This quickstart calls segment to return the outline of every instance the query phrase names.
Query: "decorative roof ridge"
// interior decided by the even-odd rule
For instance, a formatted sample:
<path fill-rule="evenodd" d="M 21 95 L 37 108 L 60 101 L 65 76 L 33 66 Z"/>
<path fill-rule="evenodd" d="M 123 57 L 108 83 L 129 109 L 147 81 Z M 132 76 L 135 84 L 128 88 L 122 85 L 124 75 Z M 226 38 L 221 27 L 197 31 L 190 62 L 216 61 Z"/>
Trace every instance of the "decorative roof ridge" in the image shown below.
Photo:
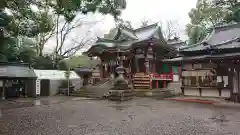
<path fill-rule="evenodd" d="M 186 41 L 182 41 L 180 42 L 174 42 L 170 43 L 166 42 L 170 45 L 174 45 L 181 44 L 186 44 Z"/>
<path fill-rule="evenodd" d="M 226 28 L 230 28 L 235 26 L 239 26 L 240 28 L 240 23 L 228 23 L 230 24 L 226 24 L 213 27 L 208 30 L 215 30 L 220 31 L 225 28 L 226 30 Z"/>
<path fill-rule="evenodd" d="M 239 37 L 229 40 L 226 41 L 218 44 L 213 44 L 215 45 L 208 44 L 207 46 L 215 47 L 219 46 L 230 43 L 235 42 L 240 42 L 240 37 Z M 189 46 L 188 46 L 184 48 L 180 48 L 180 50 L 188 49 L 191 47 Z M 194 47 L 198 45 L 203 45 L 203 43 L 197 43 L 199 44 L 194 44 Z M 192 48 L 192 45 L 191 46 Z"/>
<path fill-rule="evenodd" d="M 202 44 L 201 42 L 198 43 L 186 46 L 183 46 L 179 48 L 179 50 L 188 49 L 192 47 L 195 47 Z"/>
<path fill-rule="evenodd" d="M 138 32 L 144 29 L 155 27 L 157 27 L 158 26 L 159 28 L 158 23 L 155 23 L 147 26 L 146 26 L 135 29 L 134 32 Z"/>
<path fill-rule="evenodd" d="M 227 27 L 236 25 L 240 25 L 240 23 L 228 23 L 230 24 L 219 25 L 221 26 L 216 26 L 214 27 L 215 29 Z"/>

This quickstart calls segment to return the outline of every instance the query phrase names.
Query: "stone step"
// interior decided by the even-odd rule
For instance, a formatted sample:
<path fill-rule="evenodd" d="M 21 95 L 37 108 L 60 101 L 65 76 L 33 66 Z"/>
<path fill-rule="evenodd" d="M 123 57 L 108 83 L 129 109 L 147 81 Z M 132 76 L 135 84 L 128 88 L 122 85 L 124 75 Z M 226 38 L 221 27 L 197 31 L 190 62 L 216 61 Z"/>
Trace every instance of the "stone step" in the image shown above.
<path fill-rule="evenodd" d="M 169 97 L 171 97 L 173 95 L 171 91 L 169 90 L 136 90 L 134 91 L 135 95 L 135 96 L 140 97 L 149 97 L 157 99 L 163 99 Z"/>
<path fill-rule="evenodd" d="M 85 97 L 98 98 L 102 98 L 103 96 L 102 95 L 88 94 L 71 94 L 71 96 L 80 97 Z"/>
<path fill-rule="evenodd" d="M 105 93 L 106 94 L 108 91 L 107 90 L 103 91 L 93 91 L 86 90 L 82 91 L 75 91 L 70 95 L 74 96 L 87 97 L 103 97 Z"/>
<path fill-rule="evenodd" d="M 113 96 L 108 98 L 110 99 L 108 100 L 117 101 L 126 101 L 130 100 L 134 98 L 133 96 L 131 97 L 121 97 L 117 96 Z"/>
<path fill-rule="evenodd" d="M 109 100 L 118 101 L 124 101 L 132 99 L 135 95 L 134 94 L 133 90 L 110 90 L 109 93 L 109 97 L 108 98 Z"/>

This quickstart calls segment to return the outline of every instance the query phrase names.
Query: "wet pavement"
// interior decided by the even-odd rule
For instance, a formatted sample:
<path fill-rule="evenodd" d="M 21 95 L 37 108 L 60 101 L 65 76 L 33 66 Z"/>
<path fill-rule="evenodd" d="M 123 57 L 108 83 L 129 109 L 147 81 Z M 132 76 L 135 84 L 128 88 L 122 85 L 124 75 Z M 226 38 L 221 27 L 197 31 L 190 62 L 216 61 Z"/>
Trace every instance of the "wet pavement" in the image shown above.
<path fill-rule="evenodd" d="M 215 107 L 211 105 L 203 105 L 191 103 L 186 103 L 171 101 L 157 100 L 142 98 L 136 99 L 122 103 L 103 100 L 92 100 L 80 98 L 73 98 L 52 97 L 44 99 L 23 101 L 22 106 L 13 107 L 7 107 L 3 108 L 6 104 L 0 103 L 1 110 L 0 113 L 0 135 L 80 135 L 236 135 L 240 134 L 240 109 L 223 108 Z M 15 103 L 19 103 L 16 100 Z M 29 105 L 24 105 L 24 103 Z"/>

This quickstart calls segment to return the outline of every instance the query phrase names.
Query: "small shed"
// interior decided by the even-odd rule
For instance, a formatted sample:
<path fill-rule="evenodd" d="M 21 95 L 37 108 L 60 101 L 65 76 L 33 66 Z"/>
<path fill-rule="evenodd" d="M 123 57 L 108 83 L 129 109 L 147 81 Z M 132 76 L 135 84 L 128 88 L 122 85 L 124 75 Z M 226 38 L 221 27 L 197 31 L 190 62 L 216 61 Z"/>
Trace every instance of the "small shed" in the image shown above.
<path fill-rule="evenodd" d="M 3 99 L 7 98 L 24 96 L 35 97 L 36 95 L 35 91 L 36 81 L 37 76 L 36 75 L 34 72 L 33 68 L 28 64 L 24 63 L 14 63 L 4 62 L 0 62 L 0 84 L 1 98 Z"/>
<path fill-rule="evenodd" d="M 34 70 L 34 71 L 37 76 L 37 83 L 38 85 L 37 90 L 37 94 L 41 96 L 51 96 L 59 94 L 59 88 L 64 80 L 66 80 L 65 73 L 65 71 L 61 70 Z M 82 81 L 81 77 L 77 75 L 74 71 L 70 71 L 70 76 L 69 78 L 71 83 L 74 87 L 74 89 L 80 89 L 82 85 Z"/>

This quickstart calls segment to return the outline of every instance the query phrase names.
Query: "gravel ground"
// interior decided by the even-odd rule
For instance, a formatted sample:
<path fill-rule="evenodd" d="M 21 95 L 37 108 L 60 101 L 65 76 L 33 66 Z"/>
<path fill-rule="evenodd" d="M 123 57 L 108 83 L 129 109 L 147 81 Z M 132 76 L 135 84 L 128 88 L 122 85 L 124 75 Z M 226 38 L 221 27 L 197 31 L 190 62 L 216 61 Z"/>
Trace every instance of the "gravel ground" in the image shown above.
<path fill-rule="evenodd" d="M 148 99 L 143 98 L 139 99 L 135 99 L 127 102 L 121 103 L 112 102 L 104 100 L 89 100 L 78 98 L 65 100 L 64 102 L 57 102 L 46 105 L 2 109 L 0 117 L 0 135 L 236 135 L 240 134 L 240 109 L 219 108 L 209 105 L 203 105 L 188 103 L 182 103 L 178 102 Z"/>

